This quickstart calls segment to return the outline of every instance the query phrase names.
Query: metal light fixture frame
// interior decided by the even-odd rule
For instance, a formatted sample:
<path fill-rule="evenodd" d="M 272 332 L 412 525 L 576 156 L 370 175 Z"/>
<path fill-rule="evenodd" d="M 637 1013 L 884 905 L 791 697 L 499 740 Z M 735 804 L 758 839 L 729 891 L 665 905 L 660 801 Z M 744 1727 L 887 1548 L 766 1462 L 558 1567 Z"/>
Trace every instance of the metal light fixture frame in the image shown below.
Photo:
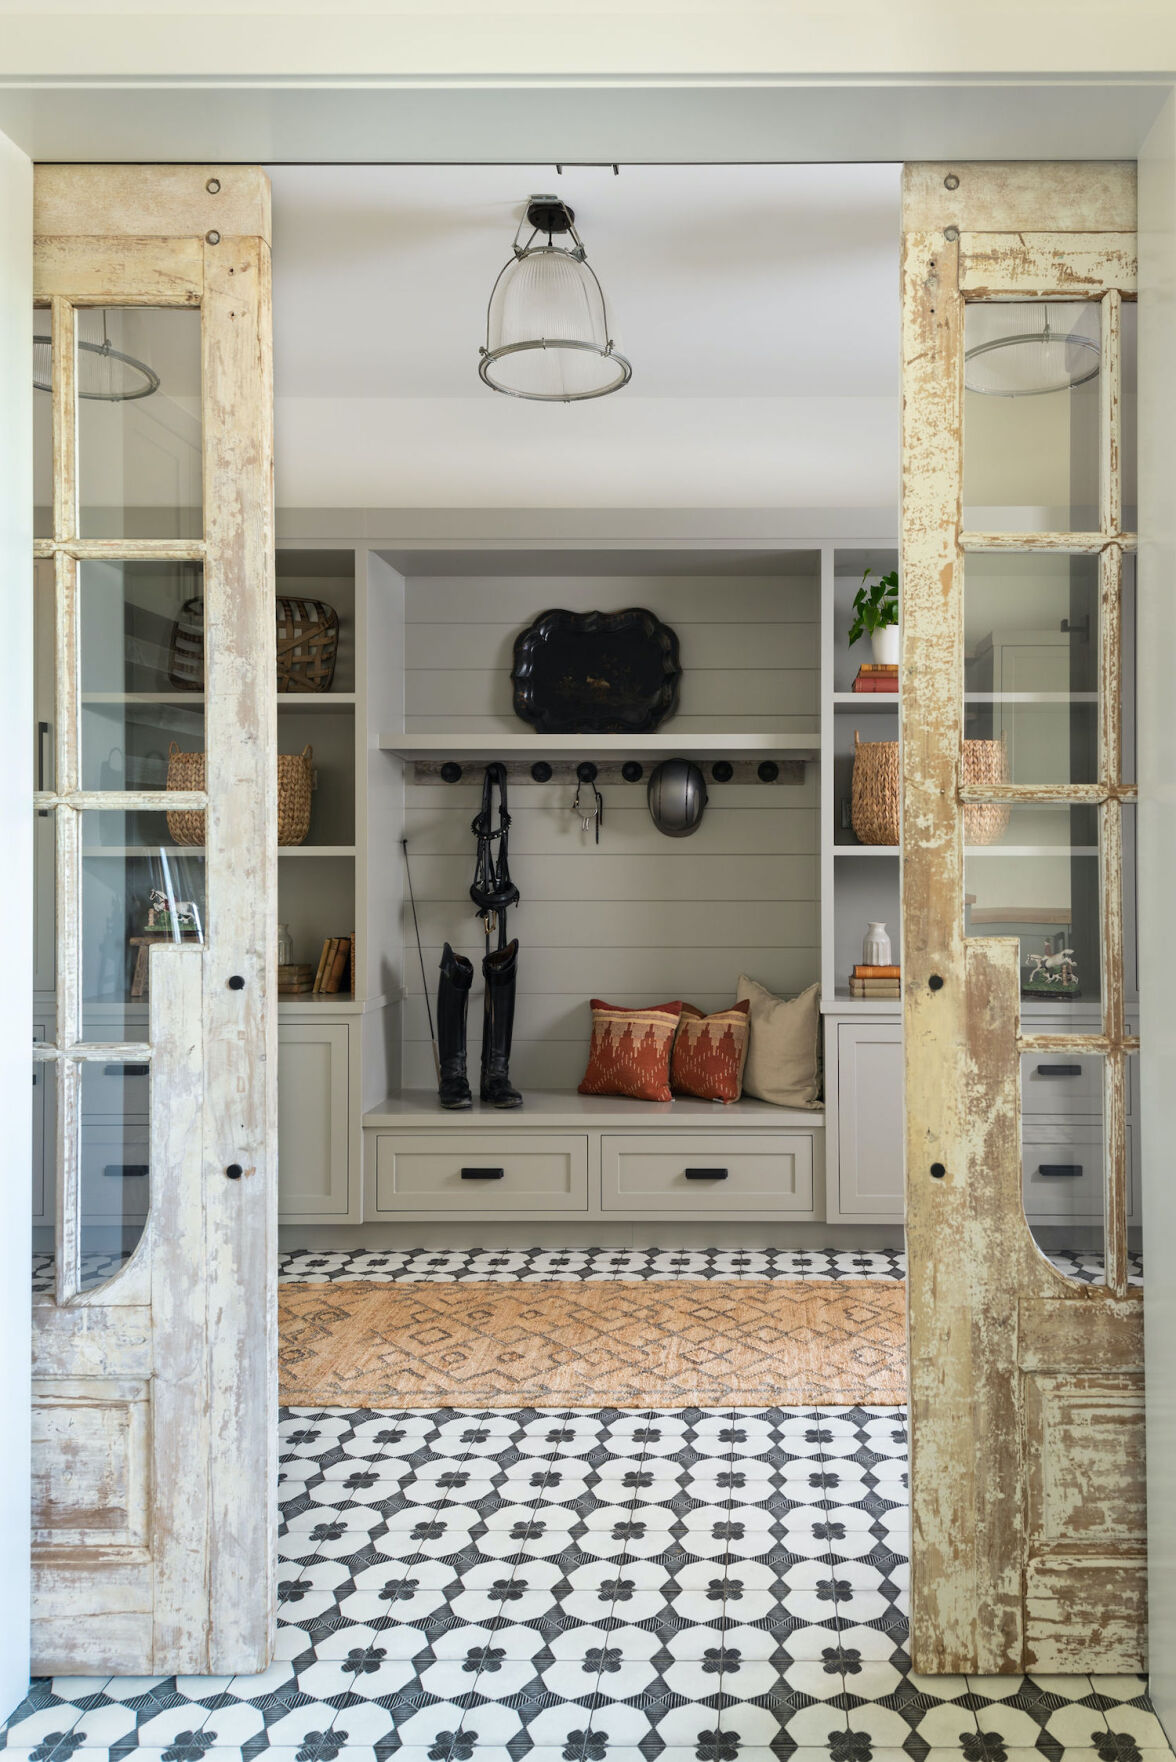
<path fill-rule="evenodd" d="M 512 243 L 512 257 L 500 270 L 491 289 L 486 308 L 486 340 L 479 350 L 478 376 L 492 391 L 528 401 L 561 402 L 583 401 L 609 395 L 628 384 L 632 376 L 632 363 L 614 347 L 609 331 L 609 310 L 603 287 L 587 258 L 586 249 L 574 225 L 574 210 L 559 197 L 539 195 L 530 197 Z M 597 288 L 605 318 L 606 344 L 603 350 L 579 340 L 551 337 L 511 343 L 495 349 L 490 348 L 490 325 L 495 295 L 504 275 L 514 264 L 536 255 L 567 256 L 583 266 Z M 578 350 L 618 364 L 622 376 L 613 383 L 591 391 L 550 393 L 525 392 L 496 383 L 488 373 L 496 361 L 510 355 L 548 348 Z M 552 241 L 554 233 L 569 233 L 574 247 L 555 246 Z M 536 246 L 532 241 L 546 232 L 548 244 Z M 525 244 L 521 242 L 525 228 L 531 227 Z"/>
<path fill-rule="evenodd" d="M 989 339 L 966 350 L 964 355 L 965 381 L 968 362 L 980 356 L 1006 349 L 1030 345 L 1047 344 L 1058 341 L 1091 351 L 1095 359 L 1090 371 L 1071 377 L 1062 385 L 1020 390 L 996 391 L 973 388 L 979 395 L 1011 398 L 1045 396 L 1060 391 L 1072 390 L 1096 378 L 1101 370 L 1101 350 L 1097 340 L 1075 331 L 1060 337 L 1051 331 L 1048 302 L 1045 306 L 1043 327 L 1040 333 L 1013 334 Z"/>
<path fill-rule="evenodd" d="M 144 376 L 145 382 L 142 387 L 122 392 L 83 391 L 79 385 L 77 396 L 81 399 L 116 402 L 137 400 L 151 395 L 160 388 L 161 380 L 154 370 L 141 360 L 115 348 L 106 340 L 99 343 L 78 338 L 76 345 L 79 352 L 84 351 L 121 362 Z M 51 384 L 38 379 L 34 370 L 33 389 L 47 392 L 52 389 Z M 51 338 L 46 335 L 34 335 L 33 342 L 51 349 Z"/>

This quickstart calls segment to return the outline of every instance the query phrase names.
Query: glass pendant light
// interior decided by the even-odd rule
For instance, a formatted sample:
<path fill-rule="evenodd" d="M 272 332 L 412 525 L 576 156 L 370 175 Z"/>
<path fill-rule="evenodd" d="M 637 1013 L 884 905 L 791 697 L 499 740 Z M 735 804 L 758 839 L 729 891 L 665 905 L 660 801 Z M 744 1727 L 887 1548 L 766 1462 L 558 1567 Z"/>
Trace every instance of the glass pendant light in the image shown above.
<path fill-rule="evenodd" d="M 131 401 L 152 395 L 160 386 L 160 379 L 153 369 L 141 360 L 113 347 L 107 334 L 106 313 L 102 311 L 102 341 L 82 338 L 83 314 L 79 312 L 76 362 L 77 394 L 78 398 L 112 402 Z M 52 343 L 49 334 L 34 335 L 34 389 L 48 392 L 52 384 Z M 89 314 L 84 320 L 89 325 Z"/>
<path fill-rule="evenodd" d="M 494 390 L 525 399 L 568 402 L 603 396 L 624 386 L 632 376 L 631 363 L 615 349 L 610 334 L 603 292 L 574 225 L 574 211 L 557 196 L 531 196 L 514 240 L 513 254 L 494 283 L 488 306 L 485 345 L 480 349 L 479 376 Z M 556 245 L 553 238 L 567 235 L 572 243 Z M 531 229 L 525 245 L 520 241 L 527 227 Z M 534 243 L 544 234 L 547 243 Z"/>
<path fill-rule="evenodd" d="M 1097 307 L 1066 302 L 975 303 L 967 307 L 966 389 L 988 395 L 1006 397 L 1034 396 L 1071 389 L 1097 377 L 1100 368 L 1100 348 L 1097 331 Z"/>

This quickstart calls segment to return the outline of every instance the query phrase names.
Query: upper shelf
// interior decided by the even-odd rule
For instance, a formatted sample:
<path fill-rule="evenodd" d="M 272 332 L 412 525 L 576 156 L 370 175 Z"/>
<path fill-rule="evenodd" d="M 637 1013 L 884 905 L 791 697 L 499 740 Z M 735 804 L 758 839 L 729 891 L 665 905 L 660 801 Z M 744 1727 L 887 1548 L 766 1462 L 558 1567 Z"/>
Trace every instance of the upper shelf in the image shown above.
<path fill-rule="evenodd" d="M 818 731 L 799 733 L 708 733 L 695 731 L 680 734 L 661 732 L 639 735 L 505 733 L 471 734 L 423 733 L 388 733 L 380 735 L 379 748 L 407 759 L 549 759 L 555 756 L 619 760 L 658 757 L 708 759 L 722 755 L 784 759 L 816 758 L 821 744 Z"/>

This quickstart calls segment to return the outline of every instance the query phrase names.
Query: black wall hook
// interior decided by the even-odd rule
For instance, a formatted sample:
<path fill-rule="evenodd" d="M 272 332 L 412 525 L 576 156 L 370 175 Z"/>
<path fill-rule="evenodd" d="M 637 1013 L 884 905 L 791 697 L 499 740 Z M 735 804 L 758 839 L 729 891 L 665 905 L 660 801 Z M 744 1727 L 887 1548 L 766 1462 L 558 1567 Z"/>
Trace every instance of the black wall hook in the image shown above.
<path fill-rule="evenodd" d="M 585 783 L 594 783 L 598 773 L 598 767 L 593 762 L 583 762 L 577 765 L 576 774 L 579 781 Z"/>

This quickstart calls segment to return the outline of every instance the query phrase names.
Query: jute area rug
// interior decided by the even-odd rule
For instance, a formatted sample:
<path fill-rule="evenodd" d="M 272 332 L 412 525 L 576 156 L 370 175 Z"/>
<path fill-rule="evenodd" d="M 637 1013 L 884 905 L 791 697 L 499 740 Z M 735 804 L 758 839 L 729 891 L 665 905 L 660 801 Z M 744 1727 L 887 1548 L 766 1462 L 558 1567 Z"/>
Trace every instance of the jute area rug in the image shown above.
<path fill-rule="evenodd" d="M 367 1283 L 289 1284 L 279 1288 L 281 1400 L 296 1406 L 514 1408 L 551 1406 L 622 1407 L 900 1405 L 907 1400 L 903 1286 L 875 1281 L 673 1281 L 622 1283 Z"/>

